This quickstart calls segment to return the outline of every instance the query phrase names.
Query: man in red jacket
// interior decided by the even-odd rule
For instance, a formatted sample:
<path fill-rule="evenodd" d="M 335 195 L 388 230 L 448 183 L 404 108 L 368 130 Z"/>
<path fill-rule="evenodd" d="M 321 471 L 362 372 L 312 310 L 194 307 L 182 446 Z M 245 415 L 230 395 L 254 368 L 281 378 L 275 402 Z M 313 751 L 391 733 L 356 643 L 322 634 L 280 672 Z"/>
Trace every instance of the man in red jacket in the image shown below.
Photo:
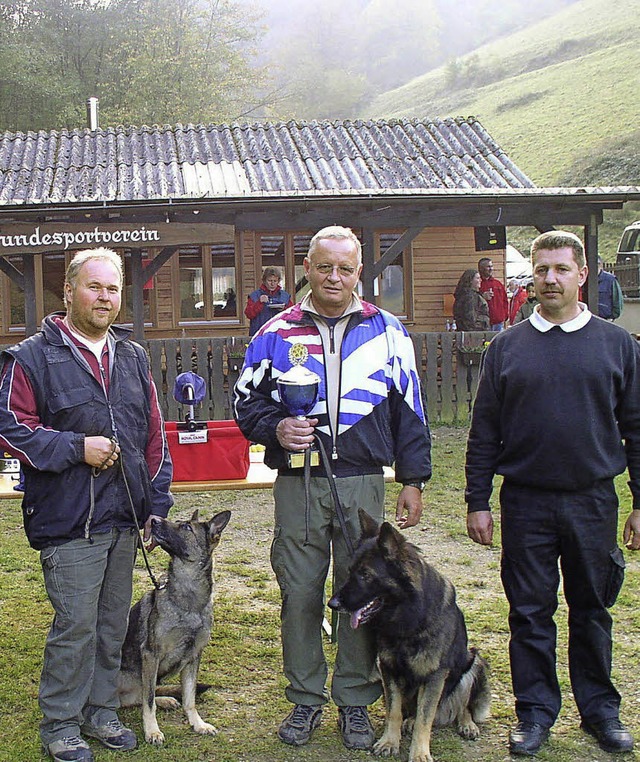
<path fill-rule="evenodd" d="M 483 257 L 478 262 L 478 270 L 481 276 L 481 282 L 480 291 L 488 302 L 490 322 L 492 331 L 500 331 L 506 327 L 509 315 L 509 308 L 508 299 L 505 287 L 500 281 L 493 277 L 493 263 L 491 259 L 487 257 Z"/>

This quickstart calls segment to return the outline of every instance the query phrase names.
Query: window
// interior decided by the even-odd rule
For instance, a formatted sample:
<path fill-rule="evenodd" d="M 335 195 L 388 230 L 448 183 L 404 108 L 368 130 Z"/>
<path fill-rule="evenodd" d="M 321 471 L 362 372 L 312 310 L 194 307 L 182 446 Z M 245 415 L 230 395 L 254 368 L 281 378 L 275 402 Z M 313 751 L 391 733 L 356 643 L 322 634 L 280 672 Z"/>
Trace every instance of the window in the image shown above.
<path fill-rule="evenodd" d="M 178 321 L 183 322 L 222 320 L 238 320 L 237 289 L 237 278 L 235 258 L 235 232 L 233 227 L 219 225 L 214 235 L 218 239 L 204 246 L 183 246 L 177 252 L 179 302 Z"/>
<path fill-rule="evenodd" d="M 409 316 L 410 290 L 408 279 L 409 268 L 408 261 L 410 247 L 399 252 L 392 261 L 383 270 L 377 281 L 377 289 L 376 304 L 399 317 L 405 318 Z M 398 232 L 385 232 L 376 234 L 376 259 L 379 260 L 391 246 L 399 240 L 402 234 Z"/>

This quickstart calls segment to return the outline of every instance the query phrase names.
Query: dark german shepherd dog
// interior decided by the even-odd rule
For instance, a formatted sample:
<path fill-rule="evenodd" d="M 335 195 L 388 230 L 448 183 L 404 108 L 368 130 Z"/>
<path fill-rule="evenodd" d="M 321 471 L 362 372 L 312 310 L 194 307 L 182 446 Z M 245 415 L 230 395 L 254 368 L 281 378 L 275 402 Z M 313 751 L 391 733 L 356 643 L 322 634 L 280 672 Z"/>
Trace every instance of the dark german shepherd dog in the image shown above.
<path fill-rule="evenodd" d="M 174 522 L 159 518 L 152 521 L 152 537 L 171 557 L 167 574 L 160 587 L 145 594 L 131 609 L 127 634 L 123 648 L 119 685 L 121 706 L 141 705 L 145 740 L 160 747 L 165 740 L 156 720 L 156 707 L 175 708 L 179 705 L 175 697 L 181 693 L 183 708 L 190 724 L 197 733 L 214 735 L 217 729 L 202 720 L 195 706 L 196 694 L 210 686 L 198 686 L 197 677 L 202 653 L 210 638 L 213 617 L 214 567 L 213 553 L 230 518 L 230 511 L 219 512 L 209 521 L 199 521 L 197 509 L 189 520 Z M 181 688 L 156 685 L 161 679 L 172 673 L 180 673 Z"/>
<path fill-rule="evenodd" d="M 426 561 L 418 548 L 409 542 L 387 521 L 380 526 L 361 508 L 359 514 L 362 533 L 346 583 L 329 601 L 330 608 L 351 612 L 351 626 L 355 628 L 367 623 L 375 635 L 379 666 L 383 682 L 386 710 L 385 731 L 373 748 L 374 753 L 381 756 L 398 755 L 403 721 L 413 730 L 409 756 L 409 762 L 432 762 L 430 743 L 432 726 L 455 724 L 460 735 L 468 739 L 477 739 L 479 735 L 477 723 L 488 719 L 490 704 L 488 666 L 475 650 L 469 650 L 464 616 L 456 603 L 455 587 Z"/>

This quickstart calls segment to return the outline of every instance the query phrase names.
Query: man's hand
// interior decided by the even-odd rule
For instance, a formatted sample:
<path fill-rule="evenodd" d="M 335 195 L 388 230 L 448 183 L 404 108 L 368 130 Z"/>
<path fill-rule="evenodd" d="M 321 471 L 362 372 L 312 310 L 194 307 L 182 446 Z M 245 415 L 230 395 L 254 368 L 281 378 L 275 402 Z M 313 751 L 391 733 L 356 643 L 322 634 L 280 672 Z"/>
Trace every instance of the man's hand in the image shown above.
<path fill-rule="evenodd" d="M 114 465 L 118 459 L 120 451 L 120 446 L 107 437 L 101 436 L 87 436 L 84 441 L 85 457 L 85 462 L 90 466 L 104 470 Z"/>
<path fill-rule="evenodd" d="M 412 526 L 416 526 L 420 520 L 423 508 L 422 497 L 421 491 L 416 487 L 404 485 L 398 496 L 396 508 L 396 521 L 400 529 L 405 529 Z"/>
<path fill-rule="evenodd" d="M 491 545 L 493 536 L 493 520 L 491 511 L 476 511 L 467 514 L 467 528 L 468 536 L 475 542 L 482 545 Z"/>
<path fill-rule="evenodd" d="M 276 432 L 277 438 L 280 444 L 285 450 L 292 451 L 302 451 L 308 449 L 311 445 L 313 441 L 313 435 L 314 429 L 318 422 L 318 419 L 299 419 L 295 417 L 289 417 L 281 420 L 276 427 Z"/>
<path fill-rule="evenodd" d="M 630 514 L 625 523 L 623 534 L 623 540 L 626 547 L 631 550 L 640 550 L 640 509 L 635 509 Z"/>
<path fill-rule="evenodd" d="M 158 545 L 153 538 L 151 532 L 152 524 L 153 520 L 161 520 L 162 517 L 152 514 L 145 523 L 143 533 L 143 542 L 146 543 L 145 548 L 149 553 Z"/>

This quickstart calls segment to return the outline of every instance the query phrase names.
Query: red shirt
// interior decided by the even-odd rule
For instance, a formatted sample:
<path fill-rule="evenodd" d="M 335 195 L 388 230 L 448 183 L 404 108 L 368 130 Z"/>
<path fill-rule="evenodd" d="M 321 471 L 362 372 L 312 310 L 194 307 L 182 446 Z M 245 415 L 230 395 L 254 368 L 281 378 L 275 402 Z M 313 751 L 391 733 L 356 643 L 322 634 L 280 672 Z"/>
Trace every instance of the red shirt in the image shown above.
<path fill-rule="evenodd" d="M 481 279 L 480 293 L 484 293 L 493 288 L 493 297 L 487 300 L 489 308 L 489 312 L 490 322 L 492 326 L 496 324 L 503 323 L 509 318 L 509 307 L 507 294 L 504 285 L 495 278 L 491 277 L 486 279 Z"/>

